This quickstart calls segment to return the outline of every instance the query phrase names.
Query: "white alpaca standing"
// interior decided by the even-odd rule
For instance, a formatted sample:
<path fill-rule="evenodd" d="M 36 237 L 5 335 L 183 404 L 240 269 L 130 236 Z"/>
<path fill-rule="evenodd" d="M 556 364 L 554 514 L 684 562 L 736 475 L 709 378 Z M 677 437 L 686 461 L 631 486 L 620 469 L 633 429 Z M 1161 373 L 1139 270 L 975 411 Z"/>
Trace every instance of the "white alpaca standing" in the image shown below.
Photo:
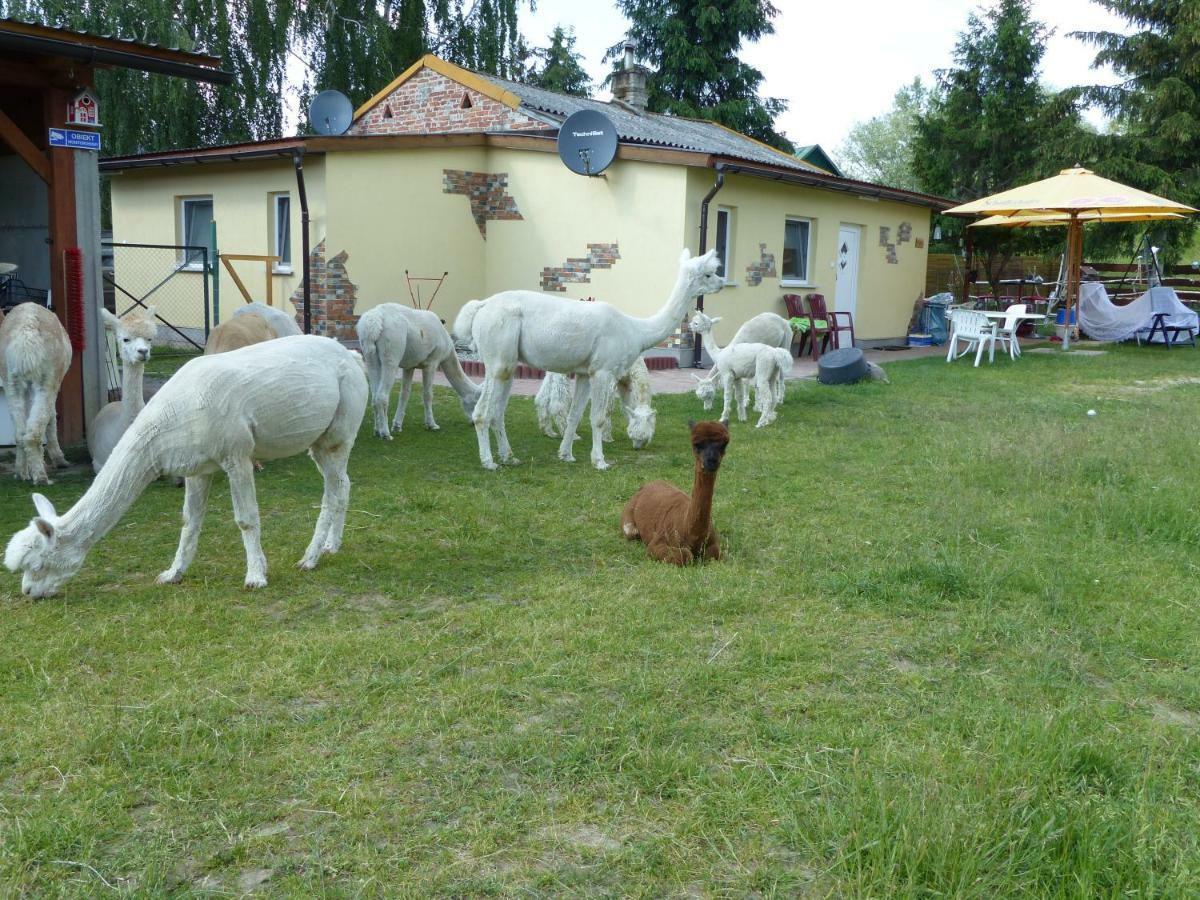
<path fill-rule="evenodd" d="M 486 367 L 482 392 L 473 414 L 482 465 L 488 469 L 498 468 L 492 456 L 489 428 L 496 433 L 497 450 L 501 463 L 517 464 L 506 435 L 504 417 L 517 362 L 548 371 L 576 375 L 573 403 L 558 454 L 561 460 L 573 462 L 572 439 L 590 397 L 593 443 L 590 460 L 597 469 L 610 468 L 603 455 L 603 439 L 611 395 L 617 379 L 630 368 L 637 357 L 669 336 L 678 326 L 694 297 L 720 290 L 723 280 L 717 273 L 715 250 L 693 260 L 685 248 L 680 257 L 677 282 L 661 310 L 647 319 L 630 317 L 605 302 L 580 303 L 530 291 L 505 291 L 486 300 L 469 302 L 460 312 L 453 331 L 462 342 L 473 338 Z"/>
<path fill-rule="evenodd" d="M 433 387 L 435 371 L 440 369 L 459 396 L 466 416 L 470 419 L 480 394 L 480 387 L 467 377 L 456 354 L 453 341 L 438 316 L 430 311 L 416 309 L 396 303 L 384 303 L 371 308 L 358 319 L 356 329 L 367 366 L 372 395 L 376 435 L 390 440 L 393 431 L 401 432 L 414 371 L 421 368 L 425 427 L 431 430 L 440 429 L 433 416 Z M 403 369 L 401 394 L 392 425 L 388 426 L 388 406 L 398 369 Z"/>
<path fill-rule="evenodd" d="M 144 406 L 143 387 L 144 366 L 151 356 L 152 342 L 156 335 L 155 306 L 144 309 L 136 308 L 120 318 L 102 307 L 100 312 L 106 326 L 115 332 L 122 369 L 122 391 L 120 400 L 106 404 L 96 415 L 88 432 L 87 441 L 94 469 L 98 474 L 121 436 Z"/>
<path fill-rule="evenodd" d="M 714 361 L 714 373 L 708 380 L 701 379 L 696 391 L 708 410 L 711 406 L 714 379 L 720 379 L 725 394 L 723 420 L 728 421 L 731 406 L 736 396 L 738 418 L 742 421 L 746 420 L 747 386 L 751 378 L 755 380 L 755 409 L 762 414 L 756 427 L 763 427 L 776 419 L 775 409 L 783 400 L 786 375 L 792 368 L 790 349 L 759 343 L 731 343 L 724 348 L 717 345 L 712 329 L 721 317 L 710 317 L 697 311 L 689 323 L 691 330 L 701 335 L 705 348 Z"/>
<path fill-rule="evenodd" d="M 656 422 L 656 413 L 652 406 L 652 389 L 645 360 L 639 357 L 626 374 L 617 380 L 614 399 L 619 401 L 627 422 L 627 434 L 635 449 L 642 449 L 653 440 Z M 549 437 L 556 437 L 555 424 L 561 430 L 565 429 L 569 414 L 572 398 L 569 379 L 560 373 L 549 372 L 545 375 L 534 400 L 540 429 Z M 611 417 L 608 417 L 604 441 L 611 441 Z"/>
<path fill-rule="evenodd" d="M 67 465 L 58 440 L 55 407 L 56 398 L 72 358 L 71 342 L 55 313 L 35 303 L 22 303 L 13 308 L 0 324 L 0 383 L 4 384 L 16 439 L 16 477 L 38 484 L 49 484 L 42 446 L 44 438 L 51 465 L 58 467 Z"/>
<path fill-rule="evenodd" d="M 362 358 L 333 340 L 315 336 L 292 336 L 189 361 L 156 393 L 122 436 L 108 461 L 83 497 L 60 517 L 45 496 L 32 495 L 38 515 L 10 540 L 3 559 L 8 570 L 22 572 L 22 591 L 32 597 L 50 596 L 79 571 L 89 549 L 111 529 L 151 481 L 163 475 L 186 475 L 182 533 L 174 561 L 157 579 L 159 583 L 179 582 L 194 557 L 213 476 L 223 470 L 229 479 L 234 516 L 242 535 L 247 561 L 245 587 L 261 587 L 267 583 L 252 459 L 281 459 L 307 450 L 324 478 L 324 493 L 313 537 L 298 566 L 312 570 L 322 555 L 339 550 L 350 493 L 347 463 L 369 396 Z"/>
<path fill-rule="evenodd" d="M 773 313 L 765 312 L 751 318 L 739 328 L 727 346 L 731 346 L 743 343 L 759 343 L 772 347 L 790 350 L 793 335 L 789 321 Z M 710 317 L 700 311 L 696 311 L 689 324 L 692 331 L 700 333 L 705 347 L 714 363 L 717 355 L 711 348 L 717 346 L 712 331 L 713 327 L 723 317 Z M 785 374 L 790 371 L 790 367 L 779 374 L 774 390 L 778 397 L 778 403 L 782 405 L 785 392 Z M 745 385 L 741 385 L 741 390 L 745 391 Z"/>
<path fill-rule="evenodd" d="M 293 317 L 281 310 L 259 302 L 251 302 L 237 308 L 233 314 L 234 317 L 250 314 L 256 314 L 263 318 L 275 333 L 276 337 L 282 337 L 302 334 L 303 332 Z"/>

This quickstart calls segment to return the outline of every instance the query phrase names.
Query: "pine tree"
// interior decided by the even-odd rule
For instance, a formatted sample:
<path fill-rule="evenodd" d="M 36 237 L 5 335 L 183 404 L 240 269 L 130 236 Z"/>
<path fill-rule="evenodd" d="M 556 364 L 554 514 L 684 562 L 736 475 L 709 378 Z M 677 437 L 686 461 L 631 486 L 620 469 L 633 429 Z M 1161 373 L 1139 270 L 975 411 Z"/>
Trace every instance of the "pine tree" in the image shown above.
<path fill-rule="evenodd" d="M 778 12 L 769 0 L 618 0 L 617 5 L 631 22 L 630 36 L 636 39 L 641 57 L 648 61 L 652 72 L 648 80 L 649 110 L 682 116 L 709 119 L 789 152 L 794 149 L 790 141 L 774 128 L 774 120 L 787 109 L 785 100 L 761 97 L 758 92 L 764 75 L 738 58 L 743 41 L 754 41 L 773 32 L 772 19 Z M 621 44 L 610 49 L 606 58 L 621 59 Z"/>
<path fill-rule="evenodd" d="M 549 47 L 534 49 L 531 55 L 542 62 L 540 69 L 535 65 L 524 79 L 529 83 L 547 90 L 586 97 L 590 96 L 591 86 L 590 78 L 580 63 L 582 56 L 575 51 L 576 38 L 573 30 L 566 30 L 557 25 L 549 37 L 550 43 Z"/>

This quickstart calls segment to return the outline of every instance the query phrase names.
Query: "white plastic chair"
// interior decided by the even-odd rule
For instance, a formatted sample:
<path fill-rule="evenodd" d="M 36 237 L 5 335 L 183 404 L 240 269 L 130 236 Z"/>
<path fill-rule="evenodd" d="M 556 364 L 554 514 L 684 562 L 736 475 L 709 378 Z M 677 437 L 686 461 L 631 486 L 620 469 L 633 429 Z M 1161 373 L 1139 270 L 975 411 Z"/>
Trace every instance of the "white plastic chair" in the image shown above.
<path fill-rule="evenodd" d="M 985 346 L 989 347 L 989 363 L 994 361 L 995 342 L 997 332 L 996 325 L 981 312 L 961 309 L 951 311 L 951 321 L 947 362 L 969 353 L 972 349 L 976 349 L 975 367 L 979 366 Z M 957 352 L 959 341 L 967 344 L 961 352 Z"/>
<path fill-rule="evenodd" d="M 1008 352 L 1013 361 L 1021 354 L 1016 332 L 1020 322 L 1020 318 L 1027 310 L 1027 304 L 1021 303 L 1008 306 L 1003 324 L 997 331 L 996 337 L 1001 343 L 1002 349 Z"/>

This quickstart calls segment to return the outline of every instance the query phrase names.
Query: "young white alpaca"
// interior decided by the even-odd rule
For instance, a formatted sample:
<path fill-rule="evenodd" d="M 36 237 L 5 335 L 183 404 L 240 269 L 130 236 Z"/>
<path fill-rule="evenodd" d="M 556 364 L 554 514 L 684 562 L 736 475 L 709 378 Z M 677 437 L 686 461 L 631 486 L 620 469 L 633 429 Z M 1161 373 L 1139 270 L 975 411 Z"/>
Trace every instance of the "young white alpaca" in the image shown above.
<path fill-rule="evenodd" d="M 786 319 L 773 313 L 766 312 L 755 316 L 743 323 L 727 346 L 745 343 L 760 343 L 770 347 L 777 347 L 790 350 L 792 339 L 792 333 L 790 325 Z M 723 317 L 710 317 L 700 311 L 696 311 L 689 324 L 692 331 L 700 333 L 706 350 L 715 363 L 717 353 L 711 348 L 716 348 L 715 337 L 712 333 L 713 326 Z M 780 373 L 774 388 L 778 398 L 778 403 L 782 405 L 785 392 L 785 375 L 791 368 Z"/>
<path fill-rule="evenodd" d="M 614 399 L 619 401 L 627 422 L 627 434 L 635 449 L 642 449 L 653 440 L 656 423 L 656 411 L 651 407 L 652 391 L 647 366 L 640 356 L 626 374 L 617 380 Z M 534 399 L 540 429 L 549 437 L 556 437 L 555 424 L 561 430 L 566 427 L 572 399 L 569 379 L 562 374 L 547 372 Z M 611 416 L 607 420 L 607 430 L 603 438 L 606 442 L 611 441 Z"/>
<path fill-rule="evenodd" d="M 559 449 L 559 458 L 573 462 L 572 440 L 590 398 L 593 442 L 591 460 L 596 469 L 608 469 L 602 446 L 610 399 L 618 377 L 629 370 L 635 359 L 673 333 L 695 296 L 720 290 L 724 280 L 716 273 L 719 263 L 713 250 L 694 260 L 684 248 L 675 285 L 661 310 L 647 319 L 632 318 L 604 302 L 581 303 L 530 291 L 509 291 L 466 304 L 455 322 L 454 333 L 460 341 L 474 340 L 486 367 L 483 389 L 473 415 L 482 465 L 489 470 L 497 468 L 491 452 L 490 430 L 495 432 L 500 463 L 517 464 L 506 435 L 504 418 L 513 375 L 518 362 L 548 371 L 576 375 L 572 407 Z"/>
<path fill-rule="evenodd" d="M 38 484 L 49 484 L 42 445 L 44 439 L 51 464 L 57 468 L 68 465 L 58 441 L 55 402 L 63 379 L 70 365 L 72 352 L 67 333 L 53 312 L 35 303 L 22 303 L 13 308 L 0 324 L 0 382 L 4 385 L 16 437 L 16 477 Z"/>
<path fill-rule="evenodd" d="M 714 360 L 714 376 L 721 379 L 721 387 L 725 392 L 725 411 L 721 418 L 730 419 L 730 408 L 736 395 L 739 421 L 746 420 L 746 386 L 752 377 L 755 381 L 755 408 L 761 415 L 755 427 L 761 428 L 775 421 L 775 409 L 783 400 L 786 373 L 792 371 L 792 351 L 759 343 L 732 343 L 720 348 L 713 335 L 713 325 L 721 321 L 720 317 L 710 318 L 700 311 L 691 319 L 690 328 L 701 336 L 708 353 Z M 712 387 L 711 379 L 696 386 L 696 394 L 702 401 Z"/>
<path fill-rule="evenodd" d="M 265 320 L 277 337 L 282 337 L 302 334 L 303 332 L 293 317 L 281 310 L 260 302 L 251 302 L 238 307 L 233 314 L 234 317 L 251 314 L 257 315 Z"/>
<path fill-rule="evenodd" d="M 401 432 L 414 371 L 421 368 L 425 427 L 431 430 L 440 429 L 433 416 L 432 395 L 435 370 L 440 369 L 459 396 L 465 414 L 470 419 L 480 394 L 480 387 L 466 376 L 454 348 L 453 340 L 436 314 L 395 303 L 384 303 L 371 308 L 359 318 L 356 328 L 367 365 L 375 420 L 375 435 L 391 440 L 392 431 Z M 388 425 L 388 407 L 398 368 L 403 370 L 401 394 L 392 425 Z"/>
<path fill-rule="evenodd" d="M 247 561 L 245 587 L 261 587 L 267 583 L 252 460 L 284 458 L 308 450 L 324 478 L 324 493 L 313 537 L 298 566 L 311 570 L 323 554 L 338 551 L 351 489 L 346 466 L 367 404 L 368 388 L 362 358 L 324 336 L 292 336 L 189 361 L 156 393 L 122 436 L 108 461 L 83 497 L 61 517 L 45 497 L 32 495 L 38 515 L 10 540 L 3 559 L 8 570 L 22 572 L 22 591 L 31 597 L 51 596 L 79 570 L 89 549 L 114 526 L 151 481 L 163 475 L 186 475 L 182 533 L 174 561 L 157 579 L 159 583 L 178 583 L 194 557 L 213 476 L 221 469 L 228 475 L 235 519 L 242 535 Z"/>
<path fill-rule="evenodd" d="M 87 437 L 94 470 L 98 473 L 125 431 L 144 406 L 143 387 L 143 372 L 145 364 L 150 359 L 152 342 L 157 333 L 157 324 L 154 317 L 155 307 L 136 308 L 120 318 L 103 308 L 100 312 L 106 326 L 115 332 L 122 369 L 122 391 L 120 400 L 106 404 L 94 418 Z"/>

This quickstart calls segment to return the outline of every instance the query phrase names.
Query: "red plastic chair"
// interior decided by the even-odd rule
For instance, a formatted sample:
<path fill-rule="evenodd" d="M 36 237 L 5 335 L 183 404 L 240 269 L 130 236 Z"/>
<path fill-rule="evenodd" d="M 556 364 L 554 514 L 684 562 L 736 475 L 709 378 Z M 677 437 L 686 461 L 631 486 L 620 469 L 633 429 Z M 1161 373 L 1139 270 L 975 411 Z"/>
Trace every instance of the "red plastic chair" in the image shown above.
<path fill-rule="evenodd" d="M 823 343 L 832 342 L 835 349 L 841 349 L 845 346 L 853 347 L 855 343 L 854 327 L 852 314 L 847 311 L 827 311 L 823 294 L 807 294 L 806 298 L 809 304 L 810 311 L 814 319 L 824 319 L 828 324 L 828 334 Z M 849 345 L 845 343 L 843 335 L 849 333 Z"/>
<path fill-rule="evenodd" d="M 809 317 L 803 306 L 801 295 L 793 294 L 784 294 L 783 298 L 789 318 L 797 318 L 807 321 Z M 796 350 L 797 358 L 802 354 L 806 331 L 793 331 L 792 343 Z"/>

